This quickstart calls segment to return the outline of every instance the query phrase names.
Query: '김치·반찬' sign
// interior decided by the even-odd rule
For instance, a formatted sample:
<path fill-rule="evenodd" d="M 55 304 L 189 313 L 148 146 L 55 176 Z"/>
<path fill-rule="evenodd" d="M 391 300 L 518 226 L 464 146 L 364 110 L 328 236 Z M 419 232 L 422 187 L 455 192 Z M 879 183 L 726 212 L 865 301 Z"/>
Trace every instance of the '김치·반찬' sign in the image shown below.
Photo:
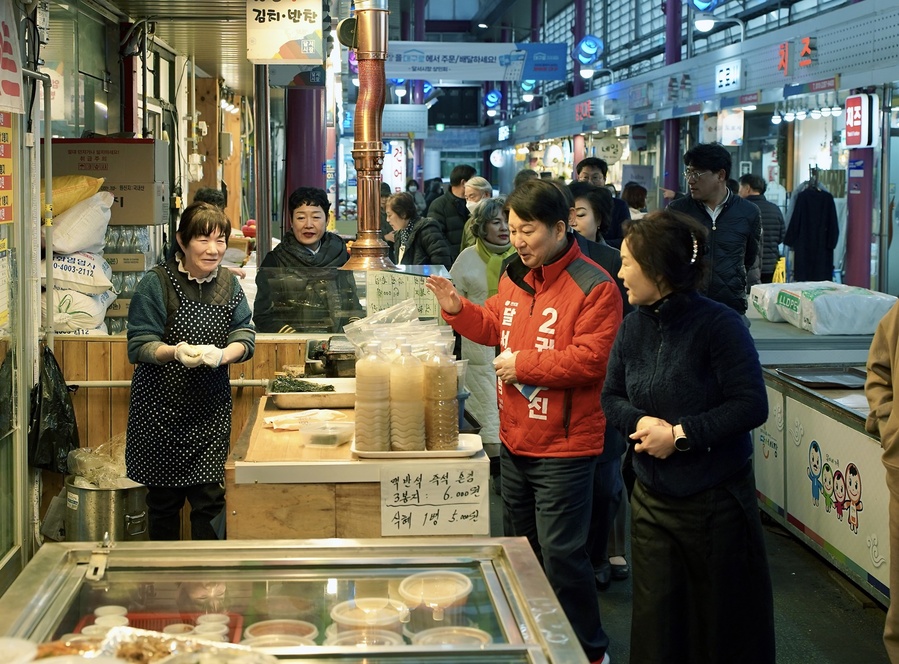
<path fill-rule="evenodd" d="M 322 27 L 322 6 L 320 0 L 247 0 L 247 59 L 256 64 L 296 64 L 311 65 L 324 63 L 324 53 Z"/>
<path fill-rule="evenodd" d="M 385 66 L 386 76 L 392 78 L 423 79 L 432 77 L 482 81 L 560 80 L 565 80 L 568 56 L 565 43 L 481 43 L 459 42 L 390 42 Z"/>

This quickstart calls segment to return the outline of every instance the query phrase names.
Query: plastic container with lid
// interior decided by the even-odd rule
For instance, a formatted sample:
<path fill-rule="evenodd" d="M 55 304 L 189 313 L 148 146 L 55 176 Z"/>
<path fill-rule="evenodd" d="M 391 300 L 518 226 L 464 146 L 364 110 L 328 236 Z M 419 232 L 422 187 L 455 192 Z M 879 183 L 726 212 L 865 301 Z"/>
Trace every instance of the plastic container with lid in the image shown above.
<path fill-rule="evenodd" d="M 476 647 L 489 644 L 493 640 L 489 633 L 477 628 L 461 626 L 434 627 L 417 633 L 412 638 L 412 645 L 446 645 Z"/>
<path fill-rule="evenodd" d="M 303 637 L 294 635 L 286 635 L 273 634 L 247 638 L 241 640 L 240 645 L 249 646 L 255 648 L 282 648 L 300 646 L 312 646 L 316 645 L 315 641 L 307 637 Z"/>
<path fill-rule="evenodd" d="M 473 587 L 471 580 L 461 573 L 449 571 L 430 571 L 414 574 L 406 578 L 399 584 L 399 595 L 410 610 L 410 618 L 409 629 L 414 633 L 435 627 L 450 626 L 465 624 L 464 609 Z"/>
<path fill-rule="evenodd" d="M 387 598 L 378 598 L 371 597 L 345 601 L 334 606 L 331 611 L 331 619 L 337 624 L 339 632 L 354 630 L 385 630 L 401 634 L 403 624 L 409 621 L 409 611 L 406 605 L 401 602 Z"/>
<path fill-rule="evenodd" d="M 305 621 L 289 619 L 272 619 L 254 623 L 245 628 L 244 633 L 244 638 L 278 635 L 283 636 L 298 636 L 314 640 L 318 635 L 318 628 L 312 623 Z"/>
<path fill-rule="evenodd" d="M 352 629 L 347 631 L 339 632 L 326 638 L 323 645 L 334 646 L 382 646 L 401 645 L 405 643 L 402 637 L 394 631 L 380 630 L 374 630 Z"/>
<path fill-rule="evenodd" d="M 313 422 L 300 425 L 298 430 L 301 443 L 306 446 L 321 447 L 338 447 L 349 442 L 354 434 L 355 426 L 353 422 L 328 421 L 324 422 Z"/>

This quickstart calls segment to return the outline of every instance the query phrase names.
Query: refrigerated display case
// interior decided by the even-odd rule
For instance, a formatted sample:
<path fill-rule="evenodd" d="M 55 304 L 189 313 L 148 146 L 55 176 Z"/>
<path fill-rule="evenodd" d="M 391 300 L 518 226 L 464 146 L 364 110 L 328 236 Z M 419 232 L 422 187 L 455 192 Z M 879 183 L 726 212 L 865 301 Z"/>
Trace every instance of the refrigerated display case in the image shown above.
<path fill-rule="evenodd" d="M 270 652 L 287 661 L 343 662 L 358 661 L 363 647 L 366 662 L 540 663 L 547 662 L 581 663 L 587 660 L 528 542 L 522 538 L 464 539 L 409 538 L 402 540 L 302 540 L 202 542 L 126 542 L 109 546 L 93 543 L 53 543 L 44 545 L 0 601 L 0 634 L 42 643 L 85 631 L 102 614 L 123 606 L 130 627 L 162 631 L 168 625 L 196 626 L 205 615 L 213 625 L 219 619 L 226 626 L 223 638 L 233 643 L 284 633 L 300 641 L 311 638 L 315 645 L 281 645 Z"/>

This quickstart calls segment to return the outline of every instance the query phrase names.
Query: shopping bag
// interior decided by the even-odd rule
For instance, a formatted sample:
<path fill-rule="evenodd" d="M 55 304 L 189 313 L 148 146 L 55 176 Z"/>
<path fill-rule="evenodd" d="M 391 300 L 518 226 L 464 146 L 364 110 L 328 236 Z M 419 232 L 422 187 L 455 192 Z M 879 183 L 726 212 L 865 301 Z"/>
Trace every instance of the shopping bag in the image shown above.
<path fill-rule="evenodd" d="M 79 434 L 70 392 L 78 388 L 69 388 L 66 384 L 61 370 L 51 350 L 43 345 L 39 380 L 32 390 L 28 438 L 28 460 L 30 466 L 60 473 L 67 473 L 67 459 L 69 452 L 80 447 Z"/>

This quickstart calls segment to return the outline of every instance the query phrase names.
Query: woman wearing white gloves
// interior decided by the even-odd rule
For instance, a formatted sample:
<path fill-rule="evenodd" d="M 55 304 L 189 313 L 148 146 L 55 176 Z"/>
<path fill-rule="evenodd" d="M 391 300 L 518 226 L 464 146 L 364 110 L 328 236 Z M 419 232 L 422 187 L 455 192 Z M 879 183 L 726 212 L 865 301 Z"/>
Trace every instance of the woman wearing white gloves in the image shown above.
<path fill-rule="evenodd" d="M 132 381 L 126 448 L 127 475 L 131 479 L 146 485 L 150 540 L 176 540 L 180 538 L 180 511 L 186 499 L 191 505 L 191 539 L 214 539 L 218 536 L 211 522 L 224 510 L 224 465 L 229 449 L 232 400 L 227 365 L 251 358 L 256 346 L 250 310 L 237 278 L 228 271 L 218 269 L 227 247 L 231 226 L 223 211 L 206 203 L 194 203 L 183 211 L 176 237 L 180 248 L 172 258 L 152 268 L 139 283 L 130 304 L 127 330 L 129 360 L 136 365 Z"/>

